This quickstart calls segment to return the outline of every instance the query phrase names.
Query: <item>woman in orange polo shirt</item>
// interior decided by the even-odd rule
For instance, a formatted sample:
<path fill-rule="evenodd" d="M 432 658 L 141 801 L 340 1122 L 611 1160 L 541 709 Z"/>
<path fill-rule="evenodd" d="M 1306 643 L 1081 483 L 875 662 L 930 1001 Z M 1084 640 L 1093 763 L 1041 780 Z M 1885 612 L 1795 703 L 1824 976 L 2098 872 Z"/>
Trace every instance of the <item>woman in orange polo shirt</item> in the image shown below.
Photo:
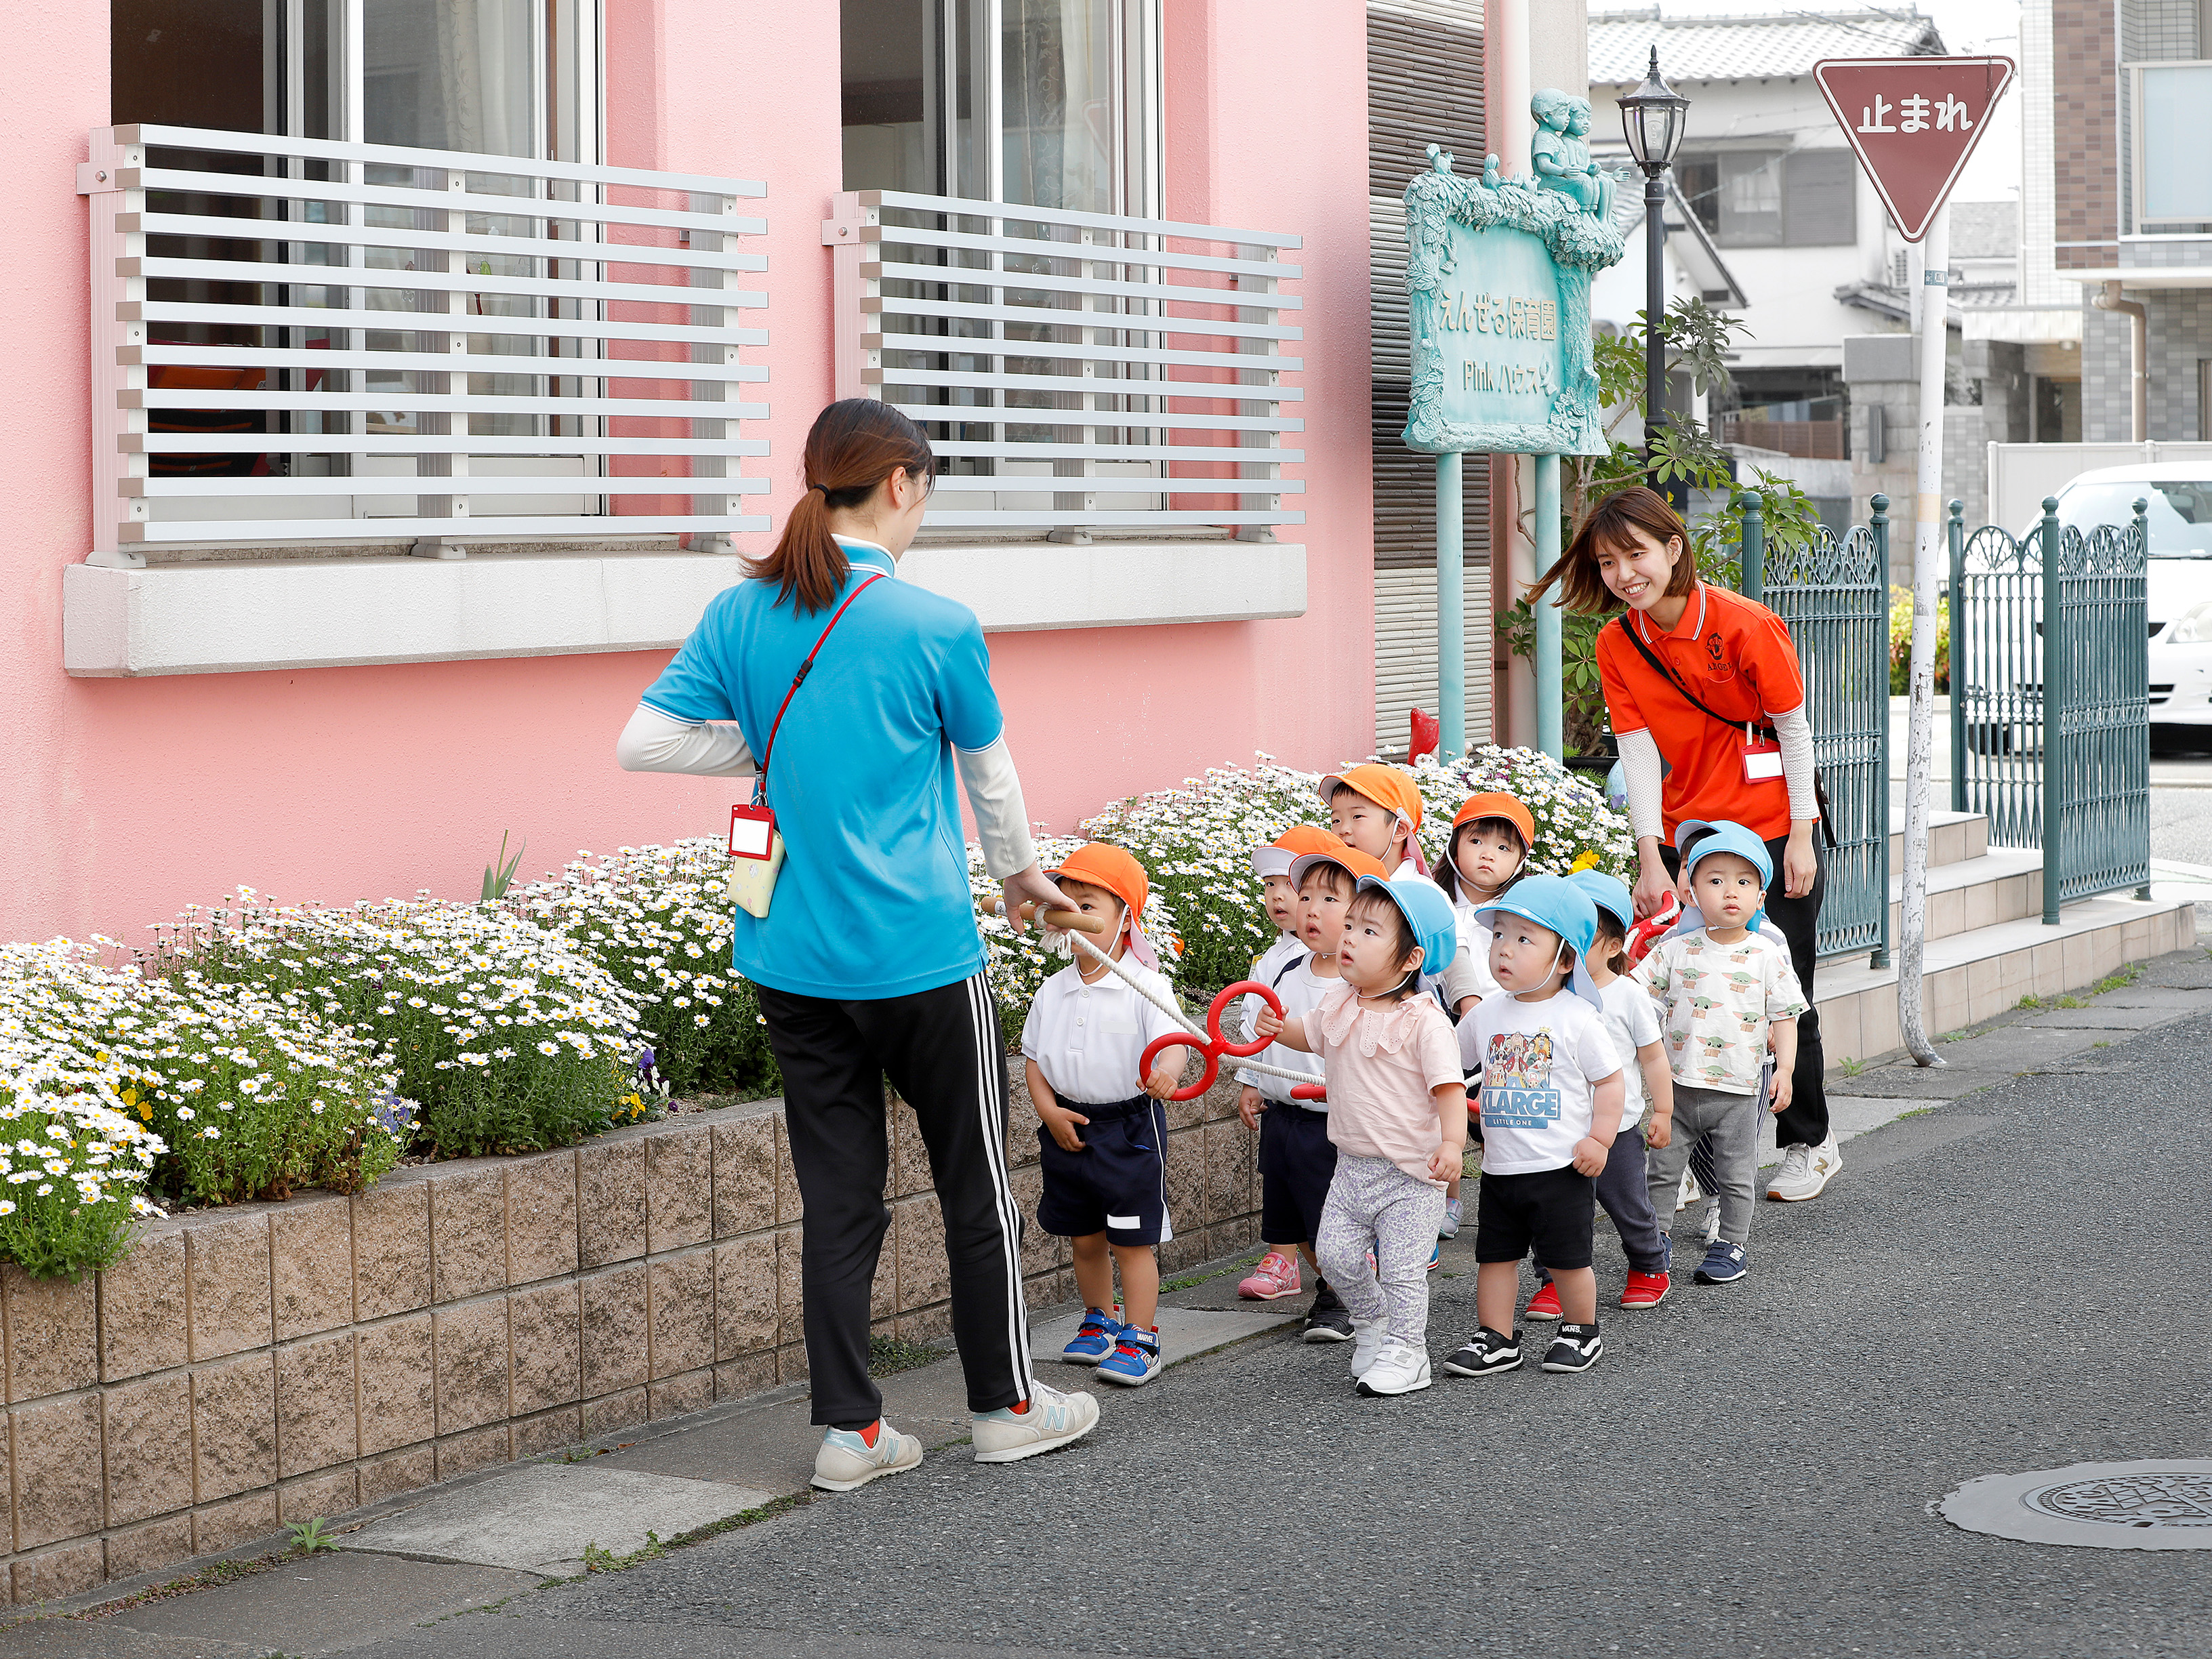
<path fill-rule="evenodd" d="M 1612 727 L 1618 741 L 1640 868 L 1633 895 L 1639 916 L 1662 908 L 1680 862 L 1673 836 L 1686 820 L 1734 820 L 1765 840 L 1780 879 L 1765 893 L 1766 913 L 1784 935 L 1808 1004 L 1813 997 L 1815 935 L 1825 879 L 1814 838 L 1819 820 L 1813 745 L 1798 657 L 1784 623 L 1761 605 L 1699 580 L 1685 526 L 1662 495 L 1637 485 L 1608 496 L 1590 512 L 1565 555 L 1534 586 L 1532 599 L 1557 586 L 1563 606 L 1581 614 L 1623 613 L 1599 631 L 1595 651 Z M 1815 1010 L 1800 1018 L 1791 1103 L 1776 1120 L 1784 1162 L 1769 1185 L 1769 1197 L 1792 1201 L 1816 1196 L 1840 1165 L 1823 1091 L 1824 1058 Z"/>

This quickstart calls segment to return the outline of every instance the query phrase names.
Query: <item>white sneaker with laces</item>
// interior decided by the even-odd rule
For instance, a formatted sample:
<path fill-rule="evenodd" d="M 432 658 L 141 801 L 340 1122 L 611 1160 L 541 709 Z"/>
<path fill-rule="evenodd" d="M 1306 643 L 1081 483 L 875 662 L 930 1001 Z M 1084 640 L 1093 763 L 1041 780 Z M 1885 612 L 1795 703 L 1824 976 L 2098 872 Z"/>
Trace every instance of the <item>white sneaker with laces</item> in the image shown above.
<path fill-rule="evenodd" d="M 870 1447 L 860 1431 L 826 1429 L 810 1485 L 819 1490 L 840 1492 L 852 1491 L 881 1476 L 907 1471 L 920 1466 L 924 1450 L 918 1437 L 896 1432 L 887 1421 L 880 1421 L 875 1445 Z"/>
<path fill-rule="evenodd" d="M 1351 1359 L 1351 1373 L 1355 1381 L 1359 1380 L 1375 1362 L 1386 1339 L 1387 1325 L 1386 1321 L 1362 1322 L 1355 1319 L 1352 1322 L 1354 1340 Z"/>
<path fill-rule="evenodd" d="M 1832 1132 L 1817 1147 L 1799 1143 L 1784 1149 L 1783 1162 L 1767 1184 L 1766 1194 L 1770 1200 L 1786 1202 L 1804 1201 L 1820 1194 L 1842 1166 L 1838 1143 Z"/>
<path fill-rule="evenodd" d="M 972 1415 L 973 1441 L 976 1462 L 1006 1462 L 1018 1461 L 1054 1449 L 1086 1435 L 1097 1423 L 1100 1411 L 1096 1398 L 1085 1392 L 1065 1393 L 1037 1382 L 1025 1413 L 1016 1413 L 1011 1407 Z"/>
<path fill-rule="evenodd" d="M 1432 1378 L 1430 1359 L 1425 1351 L 1401 1341 L 1387 1340 L 1373 1363 L 1360 1378 L 1358 1386 L 1360 1394 L 1375 1396 L 1393 1396 L 1425 1389 L 1431 1385 Z"/>

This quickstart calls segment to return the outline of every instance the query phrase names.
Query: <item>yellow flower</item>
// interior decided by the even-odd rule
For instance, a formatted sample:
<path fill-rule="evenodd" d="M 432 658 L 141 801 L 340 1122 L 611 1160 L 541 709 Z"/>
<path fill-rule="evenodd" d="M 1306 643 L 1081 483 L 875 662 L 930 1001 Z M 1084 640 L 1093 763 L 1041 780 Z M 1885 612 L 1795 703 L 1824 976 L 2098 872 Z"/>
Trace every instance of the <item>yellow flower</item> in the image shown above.
<path fill-rule="evenodd" d="M 1571 866 L 1571 874 L 1596 866 L 1600 861 L 1600 855 L 1594 848 L 1584 851 L 1577 857 Z"/>

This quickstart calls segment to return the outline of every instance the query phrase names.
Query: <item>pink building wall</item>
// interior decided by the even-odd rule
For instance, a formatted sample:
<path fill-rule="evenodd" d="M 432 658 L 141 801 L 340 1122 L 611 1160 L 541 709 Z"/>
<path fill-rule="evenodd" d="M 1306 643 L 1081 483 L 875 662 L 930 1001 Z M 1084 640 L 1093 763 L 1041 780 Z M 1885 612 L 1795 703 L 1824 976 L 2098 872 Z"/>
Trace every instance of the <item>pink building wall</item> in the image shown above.
<path fill-rule="evenodd" d="M 727 785 L 617 771 L 612 739 L 665 653 L 623 653 L 131 679 L 71 679 L 61 671 L 61 569 L 90 549 L 86 207 L 73 188 L 88 130 L 109 121 L 106 8 L 18 0 L 9 6 L 11 95 L 0 106 L 11 166 L 0 172 L 0 233 L 14 369 L 0 511 L 0 819 L 9 860 L 0 890 L 0 939 L 101 933 L 137 943 L 146 924 L 245 884 L 286 900 L 345 901 L 416 890 L 468 896 L 505 830 L 529 839 L 529 872 L 592 849 L 712 832 L 726 816 Z M 1167 7 L 1168 216 L 1302 234 L 1304 342 L 1305 526 L 1284 532 L 1308 547 L 1309 614 L 1291 621 L 992 635 L 994 671 L 1033 814 L 1061 829 L 1112 799 L 1263 750 L 1298 763 L 1332 764 L 1371 747 L 1373 662 L 1364 14 L 1328 0 L 1174 0 Z M 777 522 L 795 495 L 805 429 L 831 392 L 829 254 L 817 233 L 840 183 L 837 8 L 742 0 L 607 0 L 609 160 L 767 179 L 771 512 Z"/>

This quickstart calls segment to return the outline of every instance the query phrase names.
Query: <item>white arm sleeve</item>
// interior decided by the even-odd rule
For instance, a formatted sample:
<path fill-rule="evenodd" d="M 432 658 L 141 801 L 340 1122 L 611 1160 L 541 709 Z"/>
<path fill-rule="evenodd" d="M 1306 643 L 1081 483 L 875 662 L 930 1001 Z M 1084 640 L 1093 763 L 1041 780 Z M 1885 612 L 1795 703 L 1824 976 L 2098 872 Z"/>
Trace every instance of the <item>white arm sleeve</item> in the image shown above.
<path fill-rule="evenodd" d="M 1794 823 L 1819 818 L 1819 809 L 1814 784 L 1815 765 L 1813 739 L 1804 705 L 1771 718 L 1780 749 L 1790 805 L 1790 816 Z"/>
<path fill-rule="evenodd" d="M 1026 819 L 1025 802 L 1004 735 L 981 750 L 954 749 L 959 772 L 975 823 L 987 869 L 991 877 L 1000 880 L 1030 866 L 1038 858 Z"/>
<path fill-rule="evenodd" d="M 1664 841 L 1662 759 L 1654 737 L 1648 728 L 1619 735 L 1617 744 L 1626 787 L 1632 837 L 1639 841 L 1648 836 Z"/>
<path fill-rule="evenodd" d="M 750 776 L 758 769 L 740 729 L 734 723 L 685 723 L 641 703 L 618 738 L 616 750 L 617 764 L 627 771 Z"/>

